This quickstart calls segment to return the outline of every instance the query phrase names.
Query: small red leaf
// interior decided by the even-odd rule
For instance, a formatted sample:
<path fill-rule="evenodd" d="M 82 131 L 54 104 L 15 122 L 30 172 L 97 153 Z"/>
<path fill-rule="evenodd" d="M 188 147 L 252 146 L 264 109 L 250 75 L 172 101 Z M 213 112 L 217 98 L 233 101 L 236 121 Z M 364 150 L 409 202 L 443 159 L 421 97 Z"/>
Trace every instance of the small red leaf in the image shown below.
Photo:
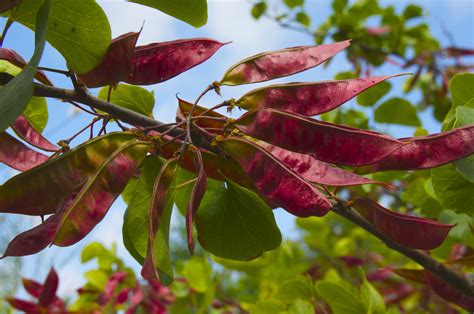
<path fill-rule="evenodd" d="M 52 243 L 60 220 L 60 217 L 56 215 L 52 215 L 41 224 L 31 229 L 19 234 L 9 243 L 5 252 L 2 258 L 10 256 L 23 256 L 35 254 L 41 251 Z"/>
<path fill-rule="evenodd" d="M 332 186 L 350 186 L 368 184 L 378 184 L 390 187 L 392 187 L 382 182 L 373 181 L 346 170 L 335 167 L 327 163 L 318 160 L 310 155 L 298 153 L 286 150 L 273 145 L 267 144 L 262 142 L 258 144 L 263 147 L 275 157 L 306 180 L 316 183 Z"/>
<path fill-rule="evenodd" d="M 43 289 L 40 296 L 39 295 L 38 301 L 39 305 L 43 306 L 44 307 L 48 307 L 55 298 L 56 297 L 56 293 L 59 283 L 59 279 L 57 274 L 53 267 L 49 273 L 43 285 Z"/>
<path fill-rule="evenodd" d="M 33 280 L 26 279 L 22 279 L 22 282 L 25 289 L 30 295 L 36 298 L 38 298 L 40 295 L 43 287 L 42 284 L 39 283 Z"/>
<path fill-rule="evenodd" d="M 165 81 L 182 73 L 205 61 L 213 55 L 224 44 L 214 40 L 206 38 L 197 38 L 195 39 L 189 39 L 149 44 L 150 45 L 136 47 L 132 59 L 132 71 L 126 82 L 131 84 L 140 85 L 147 85 L 159 83 Z"/>
<path fill-rule="evenodd" d="M 458 305 L 466 310 L 471 312 L 474 311 L 474 297 L 467 295 L 446 283 L 441 279 L 437 276 L 429 271 L 425 270 L 425 277 L 428 284 L 434 292 L 444 299 L 448 301 Z"/>
<path fill-rule="evenodd" d="M 125 313 L 128 314 L 134 314 L 136 309 L 138 306 L 142 301 L 144 297 L 143 293 L 139 284 L 133 291 L 132 295 L 130 299 L 130 305 L 128 309 L 127 309 Z"/>
<path fill-rule="evenodd" d="M 244 109 L 249 110 L 259 108 L 272 108 L 284 111 L 292 112 L 309 116 L 317 115 L 334 109 L 338 107 L 367 89 L 385 80 L 400 75 L 393 75 L 391 76 L 383 76 L 333 81 L 329 81 L 309 83 L 296 83 L 273 85 L 254 90 L 246 94 L 236 101 L 236 105 Z"/>
<path fill-rule="evenodd" d="M 194 153 L 194 162 L 196 171 L 198 175 L 194 184 L 189 201 L 186 214 L 186 220 L 187 240 L 188 248 L 191 254 L 195 253 L 194 252 L 194 245 L 195 247 L 193 236 L 193 221 L 202 199 L 206 190 L 206 184 L 207 178 L 204 167 L 202 155 L 200 151 L 196 149 L 193 153 Z"/>
<path fill-rule="evenodd" d="M 105 304 L 109 302 L 113 297 L 116 287 L 122 282 L 123 282 L 127 275 L 127 273 L 123 271 L 121 271 L 111 275 L 108 280 L 104 289 L 104 292 L 102 300 L 102 304 Z"/>
<path fill-rule="evenodd" d="M 248 112 L 234 122 L 237 128 L 246 134 L 261 140 L 292 151 L 303 153 L 312 154 L 316 159 L 335 164 L 356 166 L 374 163 L 393 152 L 401 145 L 399 141 L 383 134 L 320 121 L 296 114 L 272 109 L 257 109 Z"/>
<path fill-rule="evenodd" d="M 40 307 L 34 303 L 32 302 L 14 298 L 7 298 L 8 303 L 14 308 L 23 312 L 31 314 L 39 314 L 40 312 Z"/>
<path fill-rule="evenodd" d="M 18 67 L 22 69 L 26 66 L 27 62 L 15 51 L 11 49 L 7 48 L 1 48 L 0 46 L 0 58 L 1 60 L 5 60 Z M 37 80 L 46 85 L 52 86 L 53 85 L 51 81 L 47 78 L 46 74 L 42 71 L 37 70 L 35 77 Z M 1 5 L 0 3 L 0 11 L 1 9 L 2 3 Z"/>
<path fill-rule="evenodd" d="M 19 171 L 26 171 L 43 163 L 48 160 L 48 156 L 33 150 L 29 148 L 6 132 L 2 132 L 0 135 L 0 162 L 4 163 L 10 167 Z"/>
<path fill-rule="evenodd" d="M 22 115 L 17 118 L 11 127 L 21 138 L 30 144 L 36 147 L 45 151 L 54 152 L 58 151 L 58 147 L 47 140 L 42 134 L 35 130 L 28 120 Z"/>
<path fill-rule="evenodd" d="M 406 215 L 388 210 L 375 202 L 367 198 L 359 197 L 354 200 L 354 206 L 359 212 L 363 216 L 372 223 L 377 230 L 390 238 L 394 241 L 404 246 L 415 249 L 426 250 L 431 250 L 439 246 L 443 243 L 449 232 L 455 226 L 440 223 L 436 221 L 423 218 Z"/>
<path fill-rule="evenodd" d="M 389 33 L 391 29 L 389 28 L 391 27 L 382 26 L 384 27 L 367 27 L 366 30 L 368 34 L 373 35 L 383 35 Z"/>
<path fill-rule="evenodd" d="M 79 77 L 85 85 L 90 88 L 111 85 L 122 81 L 126 81 L 132 70 L 132 58 L 139 33 L 135 32 L 130 32 L 113 39 L 110 44 L 107 52 L 101 62 L 94 69 L 87 73 L 79 75 Z"/>
<path fill-rule="evenodd" d="M 384 269 L 380 269 L 376 271 L 368 273 L 367 273 L 366 277 L 368 281 L 373 282 L 378 281 L 382 281 L 387 279 L 392 276 L 392 271 L 390 268 L 386 268 Z"/>
<path fill-rule="evenodd" d="M 345 41 L 325 45 L 315 46 L 300 46 L 276 51 L 266 52 L 245 59 L 228 69 L 220 83 L 223 85 L 236 85 L 261 82 L 298 73 L 317 66 L 333 56 L 350 45 L 350 41 Z"/>
<path fill-rule="evenodd" d="M 424 274 L 424 270 L 422 269 L 391 269 L 391 271 L 404 278 L 411 281 L 422 284 L 427 284 L 427 281 Z"/>
<path fill-rule="evenodd" d="M 331 205 L 324 195 L 298 175 L 262 148 L 255 144 L 242 138 L 230 137 L 221 142 L 225 152 L 231 155 L 241 166 L 247 175 L 253 180 L 256 187 L 267 199 L 271 204 L 283 208 L 292 214 L 300 217 L 319 216 L 323 216 L 330 210 Z"/>
<path fill-rule="evenodd" d="M 366 168 L 371 172 L 389 170 L 404 170 L 432 168 L 446 164 L 470 155 L 474 153 L 474 124 L 460 128 L 454 129 L 450 131 L 421 137 L 399 139 L 403 144 L 390 154 L 375 164 Z"/>
<path fill-rule="evenodd" d="M 457 47 L 449 47 L 445 49 L 444 50 L 448 57 L 457 57 L 474 55 L 474 49 L 461 48 Z"/>

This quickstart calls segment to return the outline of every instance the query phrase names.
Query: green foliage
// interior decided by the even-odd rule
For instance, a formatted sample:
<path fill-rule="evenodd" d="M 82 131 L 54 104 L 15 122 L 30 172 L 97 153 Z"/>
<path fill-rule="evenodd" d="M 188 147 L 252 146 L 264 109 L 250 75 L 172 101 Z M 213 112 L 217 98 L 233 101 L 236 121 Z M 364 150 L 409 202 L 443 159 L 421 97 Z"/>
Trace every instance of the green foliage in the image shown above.
<path fill-rule="evenodd" d="M 274 218 L 272 211 L 255 193 L 229 180 L 218 189 L 207 191 L 199 209 L 196 219 L 196 225 L 199 241 L 206 250 L 220 257 L 238 260 L 248 260 L 260 256 L 262 252 L 274 249 L 281 244 L 281 235 Z"/>
<path fill-rule="evenodd" d="M 380 99 L 390 91 L 392 86 L 390 82 L 385 81 L 380 83 L 365 91 L 357 96 L 357 103 L 363 106 L 372 106 L 376 104 Z"/>
<path fill-rule="evenodd" d="M 207 0 L 137 0 L 130 0 L 128 1 L 151 7 L 161 11 L 165 13 L 189 24 L 195 27 L 200 27 L 206 24 L 208 16 L 207 11 Z"/>
<path fill-rule="evenodd" d="M 109 98 L 109 88 L 113 88 L 110 92 L 110 102 L 111 102 L 121 107 L 129 109 L 136 112 L 147 116 L 152 117 L 153 108 L 155 103 L 154 94 L 145 89 L 141 87 L 132 85 L 124 84 L 119 84 L 115 87 L 105 87 L 100 90 L 98 96 L 99 98 L 107 101 Z"/>
<path fill-rule="evenodd" d="M 256 19 L 258 19 L 264 14 L 267 9 L 267 3 L 263 1 L 260 1 L 253 6 L 251 12 L 252 16 Z"/>
<path fill-rule="evenodd" d="M 66 60 L 69 68 L 78 73 L 86 73 L 91 70 L 101 61 L 107 50 L 111 39 L 111 32 L 107 17 L 95 0 L 85 0 L 80 2 L 73 0 L 52 0 L 51 16 L 46 37 L 47 41 L 55 48 L 59 51 Z M 23 0 L 20 5 L 11 11 L 10 18 L 34 30 L 36 23 L 36 13 L 41 5 L 41 1 L 31 0 Z"/>
<path fill-rule="evenodd" d="M 377 122 L 384 123 L 397 124 L 411 126 L 421 126 L 421 122 L 417 116 L 417 111 L 408 101 L 401 98 L 393 98 L 388 100 L 379 106 L 375 111 L 374 115 Z"/>

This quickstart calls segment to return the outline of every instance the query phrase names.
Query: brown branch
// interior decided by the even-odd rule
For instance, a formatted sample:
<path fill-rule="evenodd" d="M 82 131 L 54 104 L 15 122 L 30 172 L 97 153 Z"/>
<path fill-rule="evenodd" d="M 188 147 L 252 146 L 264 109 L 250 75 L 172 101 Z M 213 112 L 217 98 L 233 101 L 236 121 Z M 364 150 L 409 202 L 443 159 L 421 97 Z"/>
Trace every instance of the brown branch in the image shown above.
<path fill-rule="evenodd" d="M 404 255 L 438 276 L 453 287 L 469 296 L 474 296 L 474 284 L 468 279 L 432 258 L 423 252 L 405 247 L 395 242 L 375 229 L 373 225 L 361 216 L 353 209 L 343 202 L 338 202 L 334 201 L 332 211 L 359 226 L 385 243 L 386 246 Z"/>

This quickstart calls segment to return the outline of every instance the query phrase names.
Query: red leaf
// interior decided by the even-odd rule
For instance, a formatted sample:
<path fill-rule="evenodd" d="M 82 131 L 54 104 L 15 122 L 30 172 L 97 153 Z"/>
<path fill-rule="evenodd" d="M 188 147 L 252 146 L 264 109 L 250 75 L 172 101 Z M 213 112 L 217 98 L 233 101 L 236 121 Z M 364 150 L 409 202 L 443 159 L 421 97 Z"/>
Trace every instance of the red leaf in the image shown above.
<path fill-rule="evenodd" d="M 393 304 L 398 303 L 406 298 L 412 294 L 415 290 L 412 285 L 406 284 L 402 284 L 398 286 L 398 287 L 390 289 L 391 288 L 385 289 L 383 289 L 383 297 L 386 304 Z"/>
<path fill-rule="evenodd" d="M 54 268 L 52 268 L 49 273 L 43 285 L 43 289 L 40 296 L 39 295 L 38 301 L 39 305 L 43 306 L 44 307 L 48 307 L 55 298 L 57 289 L 58 288 L 59 280 L 58 276 Z"/>
<path fill-rule="evenodd" d="M 382 281 L 387 279 L 392 276 L 392 270 L 388 268 L 384 268 L 386 269 L 380 269 L 376 271 L 368 273 L 367 273 L 366 277 L 368 281 L 372 282 L 377 281 Z"/>
<path fill-rule="evenodd" d="M 257 109 L 248 112 L 234 122 L 237 128 L 246 134 L 264 141 L 289 150 L 302 153 L 312 154 L 316 159 L 335 164 L 356 166 L 374 163 L 391 153 L 401 145 L 399 141 L 383 134 L 320 121 L 296 114 L 270 109 Z"/>
<path fill-rule="evenodd" d="M 188 248 L 191 254 L 193 254 L 195 246 L 193 236 L 193 221 L 202 199 L 206 190 L 206 184 L 207 178 L 204 167 L 202 155 L 200 151 L 196 149 L 193 153 L 195 157 L 194 162 L 196 171 L 198 174 L 192 190 L 187 209 L 186 216 L 186 220 L 187 240 Z"/>
<path fill-rule="evenodd" d="M 316 183 L 332 186 L 348 186 L 368 184 L 380 184 L 390 188 L 391 186 L 384 183 L 370 180 L 366 178 L 340 168 L 335 167 L 322 161 L 316 159 L 310 155 L 293 152 L 271 145 L 262 142 L 258 144 L 263 147 L 275 157 L 306 180 Z"/>
<path fill-rule="evenodd" d="M 27 292 L 34 297 L 37 298 L 40 296 L 43 286 L 39 283 L 33 280 L 25 279 L 23 277 L 22 282 L 24 287 Z"/>
<path fill-rule="evenodd" d="M 21 171 L 26 171 L 43 163 L 48 160 L 48 156 L 33 150 L 29 148 L 6 132 L 2 132 L 0 135 L 0 162 L 5 164 L 14 169 Z"/>
<path fill-rule="evenodd" d="M 423 269 L 391 269 L 391 271 L 404 278 L 408 280 L 422 284 L 427 284 Z"/>
<path fill-rule="evenodd" d="M 330 210 L 331 205 L 324 195 L 313 186 L 306 181 L 259 146 L 249 141 L 242 138 L 230 137 L 221 142 L 225 152 L 229 154 L 238 162 L 249 177 L 253 180 L 256 187 L 268 200 L 272 204 L 283 208 L 292 214 L 300 217 L 317 216 L 323 216 Z"/>
<path fill-rule="evenodd" d="M 210 58 L 224 44 L 214 40 L 206 38 L 195 38 L 158 43 L 148 44 L 150 45 L 136 47 L 132 59 L 132 71 L 126 82 L 137 85 L 147 85 L 159 83 L 165 81 L 186 71 Z"/>
<path fill-rule="evenodd" d="M 61 219 L 60 225 L 54 240 L 54 244 L 60 246 L 68 246 L 74 244 L 79 241 L 91 231 L 104 217 L 118 196 L 121 194 L 129 180 L 135 172 L 139 164 L 146 154 L 148 149 L 148 144 L 137 142 L 129 144 L 126 144 L 113 153 L 110 157 L 84 185 L 72 204 L 66 210 Z"/>
<path fill-rule="evenodd" d="M 470 155 L 474 153 L 474 125 L 471 125 L 441 133 L 434 134 L 422 137 L 408 138 L 400 139 L 402 145 L 390 154 L 375 164 L 366 168 L 371 172 L 389 170 L 404 170 L 432 168 L 446 164 Z"/>
<path fill-rule="evenodd" d="M 9 244 L 2 258 L 10 256 L 23 256 L 35 254 L 41 251 L 52 243 L 61 217 L 57 215 L 52 215 L 41 224 L 16 236 Z"/>
<path fill-rule="evenodd" d="M 111 85 L 122 81 L 126 81 L 132 71 L 132 58 L 137 40 L 140 33 L 134 32 L 129 32 L 118 37 L 112 40 L 106 53 L 102 61 L 94 69 L 87 73 L 79 75 L 80 78 L 84 84 L 90 88 Z"/>
<path fill-rule="evenodd" d="M 123 271 L 121 271 L 111 275 L 107 282 L 105 287 L 102 302 L 103 300 L 102 304 L 105 304 L 109 302 L 113 297 L 115 290 L 118 285 L 119 284 L 123 282 L 127 275 L 127 273 Z"/>
<path fill-rule="evenodd" d="M 153 193 L 149 209 L 149 235 L 146 259 L 145 260 L 141 273 L 144 279 L 151 280 L 155 279 L 159 281 L 159 275 L 157 269 L 157 263 L 156 261 L 154 240 L 166 205 L 168 192 L 175 178 L 177 168 L 178 158 L 174 158 L 166 161 L 166 162 L 162 167 L 154 183 Z"/>
<path fill-rule="evenodd" d="M 291 75 L 317 66 L 333 56 L 350 45 L 350 41 L 344 41 L 325 45 L 315 46 L 304 46 L 294 47 L 276 51 L 266 52 L 245 59 L 228 69 L 220 83 L 223 85 L 236 85 L 260 82 Z"/>
<path fill-rule="evenodd" d="M 355 267 L 360 266 L 364 264 L 364 260 L 361 259 L 355 256 L 339 256 L 339 259 L 343 262 L 344 262 L 347 267 Z"/>
<path fill-rule="evenodd" d="M 244 109 L 249 110 L 259 108 L 270 108 L 297 113 L 309 116 L 317 115 L 334 109 L 351 99 L 365 90 L 385 80 L 400 75 L 393 75 L 391 76 L 384 76 L 352 79 L 346 80 L 317 82 L 311 83 L 296 83 L 273 85 L 266 87 L 256 89 L 246 94 L 236 101 L 236 105 Z"/>
<path fill-rule="evenodd" d="M 8 303 L 14 308 L 29 314 L 39 314 L 40 312 L 40 307 L 34 303 L 29 301 L 25 301 L 20 299 L 12 298 L 7 298 Z"/>
<path fill-rule="evenodd" d="M 40 132 L 36 131 L 27 119 L 22 115 L 17 118 L 11 127 L 21 138 L 30 144 L 36 147 L 45 151 L 54 152 L 58 150 L 57 146 L 51 143 L 45 138 L 43 136 Z"/>
<path fill-rule="evenodd" d="M 426 270 L 425 271 L 425 277 L 427 282 L 434 292 L 444 299 L 448 301 L 458 305 L 466 310 L 471 312 L 474 311 L 474 297 L 469 296 L 460 291 L 448 284 L 443 281 L 438 277 L 434 274 Z"/>
<path fill-rule="evenodd" d="M 470 49 L 455 47 L 449 47 L 445 49 L 444 50 L 448 57 L 457 57 L 474 55 L 474 49 Z"/>
<path fill-rule="evenodd" d="M 366 30 L 368 34 L 373 35 L 383 35 L 389 33 L 391 29 L 389 28 L 391 27 L 382 26 L 384 27 L 367 27 Z"/>
<path fill-rule="evenodd" d="M 125 313 L 128 314 L 134 314 L 137 307 L 142 301 L 144 296 L 140 286 L 139 285 L 134 289 L 130 302 L 130 306 L 126 311 Z"/>
<path fill-rule="evenodd" d="M 11 9 L 20 4 L 21 0 L 4 0 L 0 2 L 0 13 L 2 13 Z"/>
<path fill-rule="evenodd" d="M 443 243 L 449 232 L 454 225 L 443 224 L 436 221 L 418 217 L 410 216 L 388 210 L 375 202 L 367 198 L 359 197 L 354 200 L 354 206 L 359 212 L 363 216 L 372 223 L 377 230 L 390 238 L 394 241 L 404 246 L 415 249 L 426 250 L 431 250 L 439 246 Z"/>
<path fill-rule="evenodd" d="M 0 58 L 1 60 L 5 60 L 18 67 L 22 69 L 26 66 L 27 62 L 15 51 L 11 49 L 7 48 L 1 48 L 0 46 Z M 48 79 L 46 75 L 43 71 L 37 70 L 35 77 L 37 80 L 46 85 L 53 86 L 52 82 Z M 1 12 L 1 8 L 2 4 L 0 4 L 0 10 Z"/>

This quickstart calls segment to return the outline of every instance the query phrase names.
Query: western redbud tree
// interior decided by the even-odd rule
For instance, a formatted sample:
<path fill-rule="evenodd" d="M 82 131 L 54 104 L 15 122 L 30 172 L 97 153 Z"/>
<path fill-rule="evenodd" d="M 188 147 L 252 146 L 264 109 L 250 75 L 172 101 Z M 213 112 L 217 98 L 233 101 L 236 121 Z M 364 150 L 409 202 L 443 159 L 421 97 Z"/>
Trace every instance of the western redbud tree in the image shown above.
<path fill-rule="evenodd" d="M 322 45 L 293 47 L 251 56 L 226 70 L 220 80 L 210 83 L 192 103 L 180 98 L 175 123 L 162 122 L 152 116 L 152 107 L 130 102 L 127 98 L 146 99 L 147 91 L 136 85 L 152 85 L 168 80 L 210 58 L 224 43 L 208 38 L 187 39 L 136 46 L 139 33 L 131 32 L 112 39 L 106 15 L 95 1 L 38 0 L 6 1 L 0 7 L 7 20 L 2 40 L 12 22 L 21 23 L 35 31 L 35 51 L 29 62 L 10 48 L 0 47 L 0 57 L 12 66 L 1 75 L 0 104 L 1 118 L 0 161 L 21 172 L 0 186 L 0 213 L 39 216 L 44 220 L 41 224 L 16 236 L 8 246 L 2 258 L 35 254 L 51 245 L 70 246 L 80 241 L 104 218 L 112 204 L 121 195 L 128 206 L 122 227 L 124 243 L 131 255 L 142 265 L 141 276 L 156 288 L 173 283 L 173 269 L 169 240 L 171 214 L 175 204 L 185 218 L 187 246 L 191 255 L 195 249 L 194 227 L 201 247 L 218 258 L 247 262 L 281 246 L 281 235 L 272 212 L 275 207 L 301 218 L 322 217 L 331 212 L 358 226 L 422 267 L 418 269 L 394 269 L 397 274 L 428 286 L 443 299 L 469 311 L 474 310 L 474 285 L 464 272 L 472 263 L 472 257 L 463 254 L 445 262 L 430 256 L 429 252 L 441 246 L 454 226 L 411 213 L 397 212 L 384 207 L 357 186 L 373 185 L 388 193 L 399 188 L 395 180 L 374 179 L 374 174 L 392 170 L 405 172 L 439 167 L 438 181 L 448 180 L 455 172 L 472 186 L 472 156 L 474 148 L 472 93 L 453 91 L 454 105 L 443 133 L 399 139 L 370 130 L 332 123 L 313 118 L 336 109 L 361 93 L 398 75 L 352 78 L 341 80 L 271 85 L 249 91 L 238 99 L 228 99 L 208 109 L 198 105 L 204 94 L 233 86 L 267 81 L 301 72 L 317 66 L 352 46 L 349 38 Z M 35 117 L 37 110 L 43 110 L 33 100 L 39 97 L 60 99 L 90 114 L 91 122 L 69 138 L 54 144 L 44 137 Z M 197 26 L 205 23 L 206 1 L 134 1 L 155 8 Z M 42 288 L 33 289 L 38 296 L 37 303 L 11 299 L 12 306 L 34 312 L 63 308 L 63 304 L 55 296 L 58 279 L 52 270 Z M 68 70 L 43 68 L 38 65 L 47 40 L 67 61 Z M 74 90 L 55 86 L 48 78 L 48 70 L 63 74 L 72 80 Z M 216 112 L 220 107 L 231 111 L 236 107 L 247 112 L 235 120 Z M 70 141 L 88 130 L 91 138 L 77 147 L 69 147 Z M 123 131 L 106 134 L 106 125 L 115 122 Z M 323 297 L 330 288 L 316 284 L 316 295 Z M 110 279 L 113 284 L 126 277 L 115 273 Z M 472 77 L 467 74 L 457 79 L 472 84 Z M 102 87 L 97 96 L 88 91 L 93 87 Z M 98 122 L 102 125 L 96 133 L 93 128 Z M 17 136 L 5 131 L 10 128 Z"/>

